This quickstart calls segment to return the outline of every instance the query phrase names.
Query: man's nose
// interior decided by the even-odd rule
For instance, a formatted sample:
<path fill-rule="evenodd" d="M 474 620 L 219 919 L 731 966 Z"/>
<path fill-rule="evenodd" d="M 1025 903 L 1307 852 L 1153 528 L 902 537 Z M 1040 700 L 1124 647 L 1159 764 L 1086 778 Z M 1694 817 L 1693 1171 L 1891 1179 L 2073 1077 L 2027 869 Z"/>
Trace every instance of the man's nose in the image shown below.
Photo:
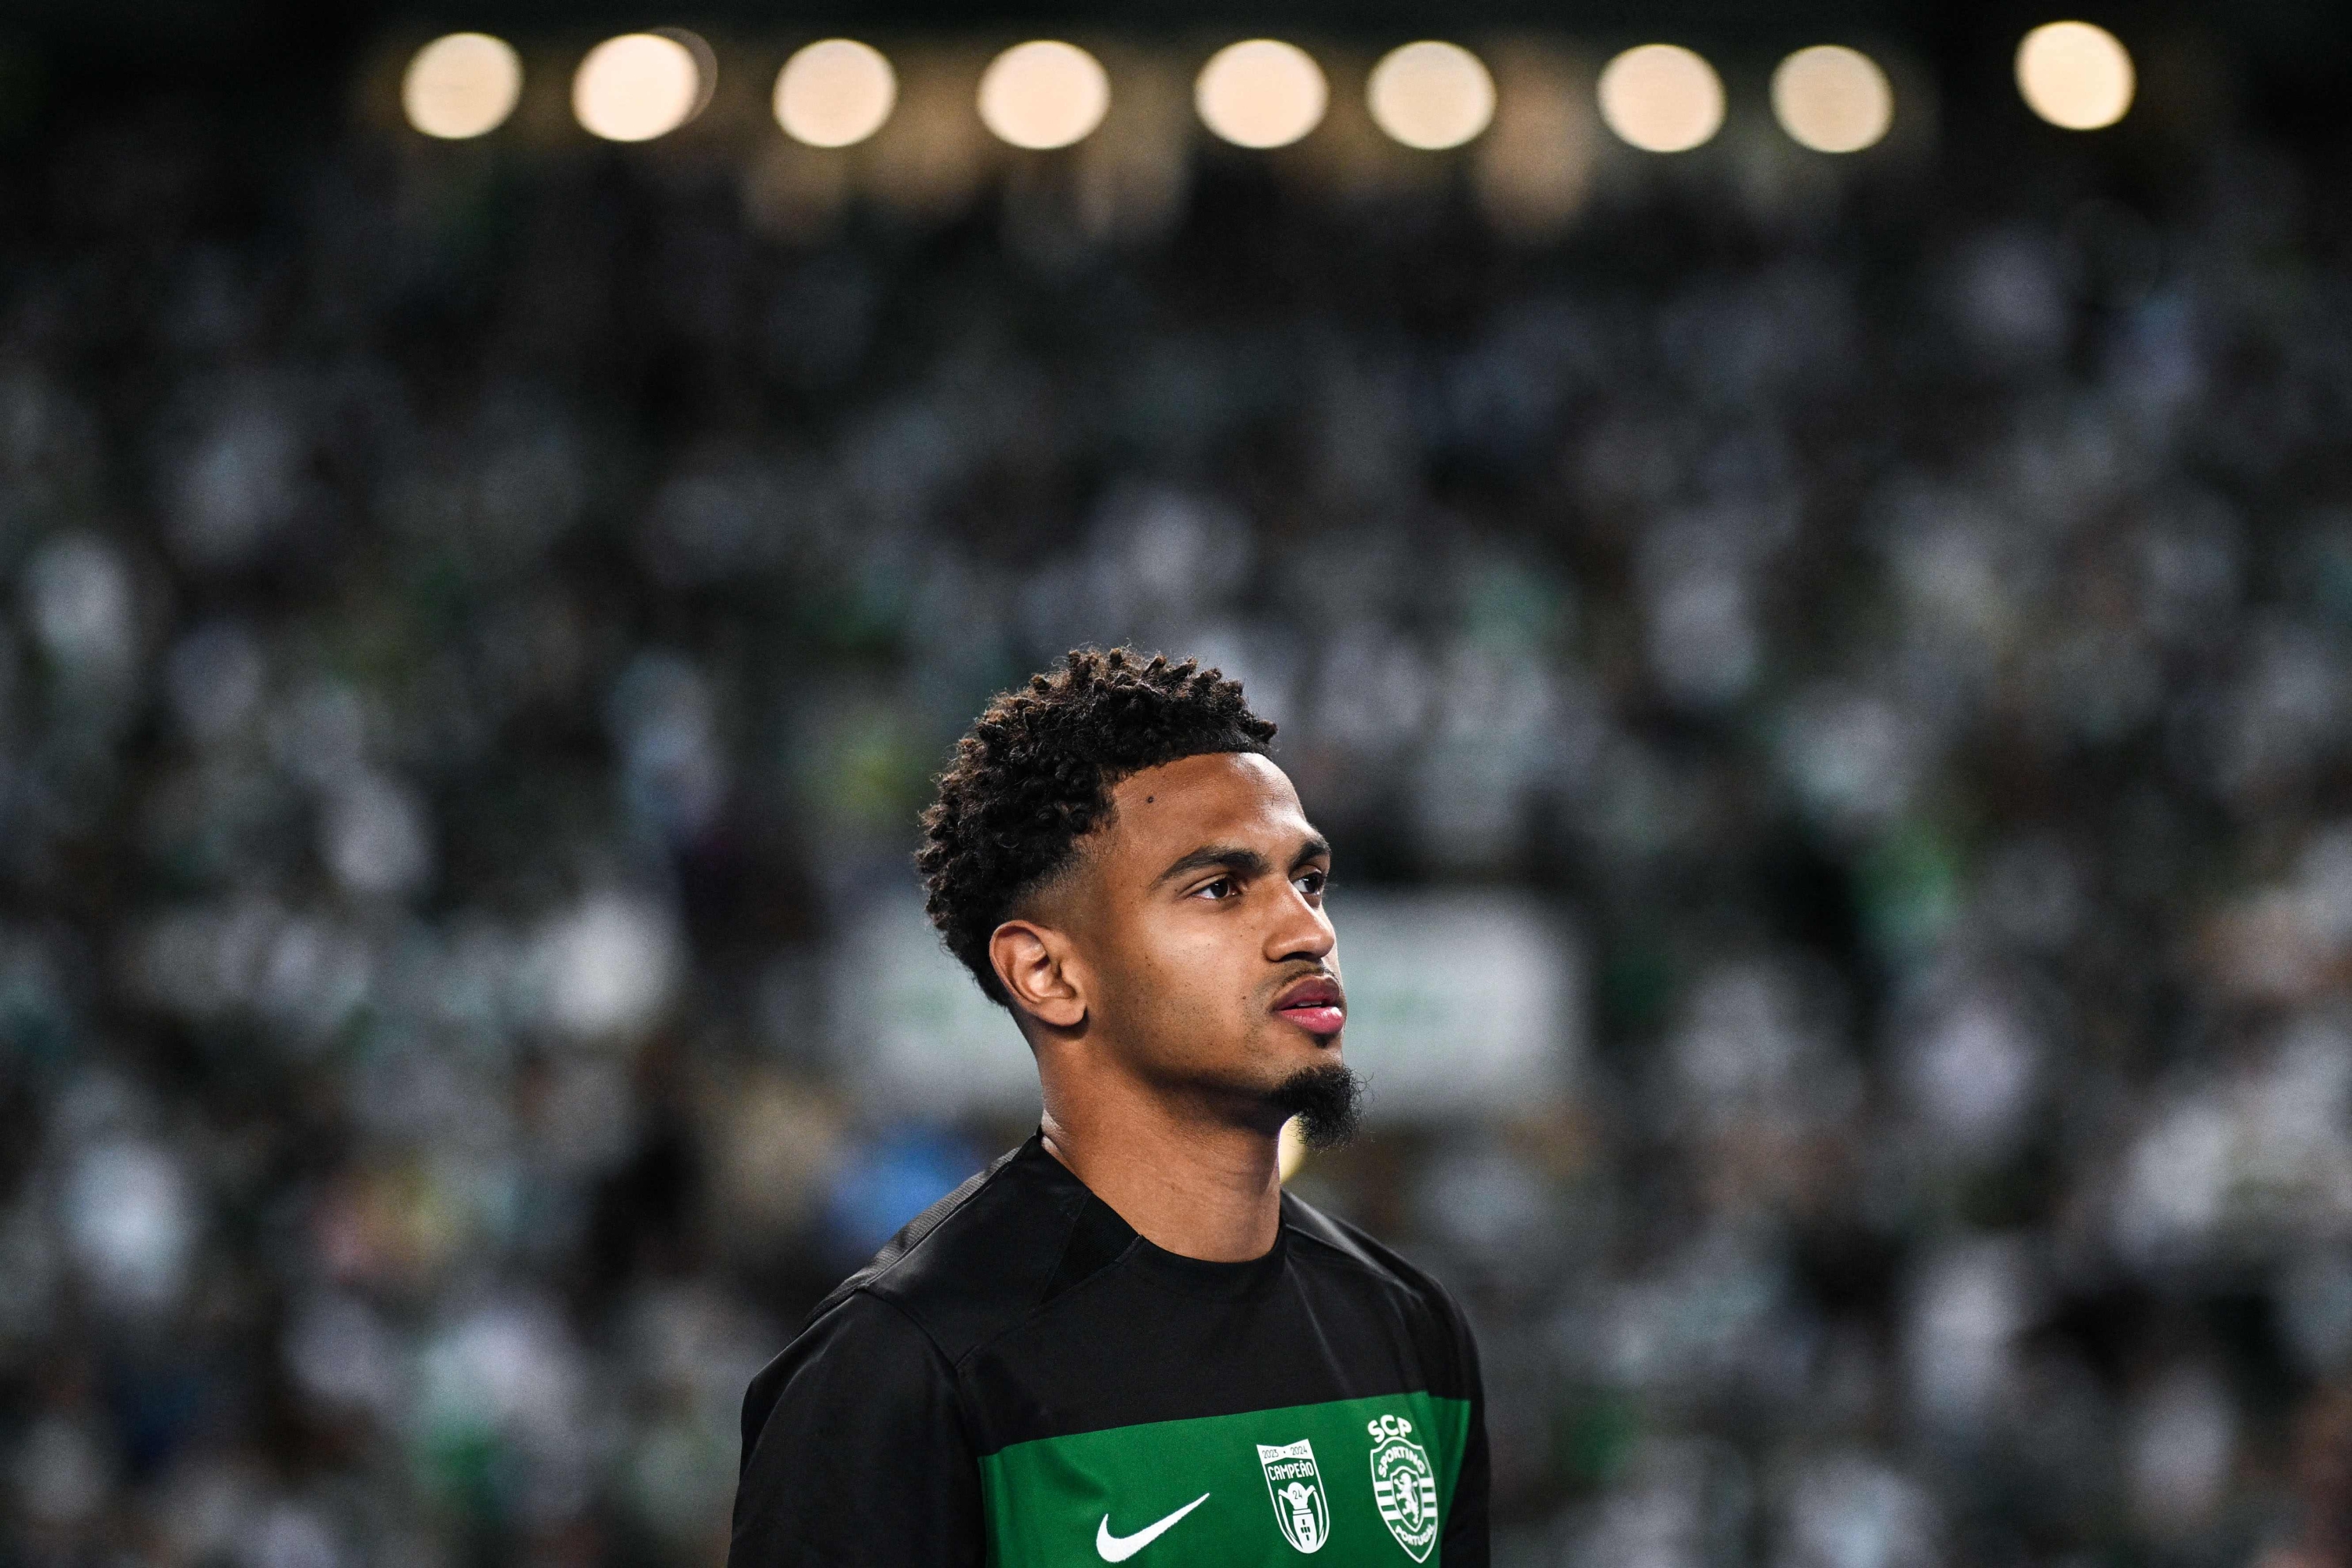
<path fill-rule="evenodd" d="M 1266 956 L 1276 963 L 1300 957 L 1321 963 L 1336 947 L 1336 935 L 1325 911 L 1308 900 L 1294 884 L 1288 888 L 1277 920 L 1269 933 Z"/>

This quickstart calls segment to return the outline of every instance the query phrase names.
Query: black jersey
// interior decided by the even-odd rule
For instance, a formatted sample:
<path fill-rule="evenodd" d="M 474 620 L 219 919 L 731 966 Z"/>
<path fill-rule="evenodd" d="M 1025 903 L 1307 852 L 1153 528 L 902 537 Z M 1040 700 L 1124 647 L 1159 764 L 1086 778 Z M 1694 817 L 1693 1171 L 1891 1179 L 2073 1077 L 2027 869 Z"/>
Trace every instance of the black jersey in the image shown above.
<path fill-rule="evenodd" d="M 1136 1561 L 1140 1568 L 1291 1563 L 1307 1554 L 1318 1568 L 1483 1568 L 1487 1562 L 1487 1465 L 1479 1373 L 1470 1331 L 1444 1289 L 1386 1248 L 1286 1194 L 1276 1244 L 1263 1258 L 1227 1265 L 1181 1258 L 1142 1238 L 1033 1138 L 916 1220 L 815 1310 L 803 1331 L 751 1384 L 729 1568 L 1036 1568 Z"/>

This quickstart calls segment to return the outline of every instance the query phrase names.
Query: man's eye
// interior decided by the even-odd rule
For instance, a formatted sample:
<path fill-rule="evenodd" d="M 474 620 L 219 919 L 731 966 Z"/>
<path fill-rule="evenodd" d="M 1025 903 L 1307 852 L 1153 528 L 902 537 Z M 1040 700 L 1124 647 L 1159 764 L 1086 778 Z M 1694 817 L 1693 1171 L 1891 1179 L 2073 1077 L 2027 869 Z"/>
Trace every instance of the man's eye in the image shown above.
<path fill-rule="evenodd" d="M 1216 901 L 1221 901 L 1232 896 L 1234 889 L 1232 878 L 1220 878 L 1196 889 L 1196 895 Z"/>
<path fill-rule="evenodd" d="M 1309 870 L 1302 874 L 1294 880 L 1302 892 L 1310 897 L 1319 896 L 1325 891 L 1328 882 L 1328 873 L 1321 870 Z"/>

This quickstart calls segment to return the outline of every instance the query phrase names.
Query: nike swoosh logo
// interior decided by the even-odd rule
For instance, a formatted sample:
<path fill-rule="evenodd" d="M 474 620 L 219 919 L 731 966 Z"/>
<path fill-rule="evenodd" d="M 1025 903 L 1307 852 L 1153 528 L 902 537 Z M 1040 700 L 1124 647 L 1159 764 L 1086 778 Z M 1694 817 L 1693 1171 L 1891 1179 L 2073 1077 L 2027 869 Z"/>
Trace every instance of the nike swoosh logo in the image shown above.
<path fill-rule="evenodd" d="M 1135 1533 L 1122 1537 L 1111 1534 L 1108 1514 L 1104 1515 L 1098 1526 L 1096 1545 L 1099 1556 L 1108 1563 L 1122 1563 L 1134 1556 L 1171 1529 L 1208 1499 L 1211 1494 L 1203 1493 L 1201 1497 Z"/>

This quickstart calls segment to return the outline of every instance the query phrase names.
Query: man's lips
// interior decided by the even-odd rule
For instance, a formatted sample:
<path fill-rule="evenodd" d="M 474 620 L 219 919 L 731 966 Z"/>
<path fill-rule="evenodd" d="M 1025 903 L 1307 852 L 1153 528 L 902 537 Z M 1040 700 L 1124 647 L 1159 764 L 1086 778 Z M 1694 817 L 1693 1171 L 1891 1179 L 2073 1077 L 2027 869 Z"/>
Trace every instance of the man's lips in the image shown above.
<path fill-rule="evenodd" d="M 1313 978 L 1286 989 L 1275 1004 L 1276 1014 L 1316 1036 L 1331 1036 L 1339 1033 L 1345 1023 L 1345 994 L 1335 983 Z"/>

